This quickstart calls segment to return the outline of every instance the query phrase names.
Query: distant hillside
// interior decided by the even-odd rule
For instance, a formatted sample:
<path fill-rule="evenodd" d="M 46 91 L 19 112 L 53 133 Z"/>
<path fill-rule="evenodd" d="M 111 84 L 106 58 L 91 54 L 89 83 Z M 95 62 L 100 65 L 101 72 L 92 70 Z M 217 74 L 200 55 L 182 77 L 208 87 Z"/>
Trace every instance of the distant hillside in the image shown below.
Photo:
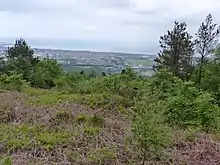
<path fill-rule="evenodd" d="M 120 72 L 120 71 L 128 66 L 132 67 L 135 71 L 139 72 L 144 75 L 151 75 L 152 73 L 153 60 L 156 56 L 157 55 L 147 54 L 140 54 L 117 52 L 96 52 L 85 50 L 80 51 L 76 50 L 53 49 L 47 48 L 33 48 L 35 53 L 35 56 L 39 56 L 37 57 L 42 58 L 48 57 L 57 60 L 65 70 L 83 71 L 94 70 L 98 72 L 115 73 Z M 0 50 L 1 54 L 3 54 L 11 44 L 9 43 L 4 42 L 0 42 Z"/>

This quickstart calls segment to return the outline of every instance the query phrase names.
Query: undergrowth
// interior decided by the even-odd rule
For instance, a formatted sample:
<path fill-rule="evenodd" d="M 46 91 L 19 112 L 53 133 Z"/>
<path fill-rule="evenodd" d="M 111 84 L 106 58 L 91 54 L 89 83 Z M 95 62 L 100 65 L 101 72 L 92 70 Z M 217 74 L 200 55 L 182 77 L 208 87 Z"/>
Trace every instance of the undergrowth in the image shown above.
<path fill-rule="evenodd" d="M 64 78 L 68 81 L 63 82 L 59 79 L 56 86 L 51 89 L 39 89 L 31 87 L 25 82 L 19 80 L 20 77 L 12 78 L 2 75 L 1 80 L 1 90 L 0 94 L 3 101 L 0 104 L 0 152 L 8 157 L 21 152 L 26 153 L 38 151 L 44 156 L 43 162 L 48 162 L 47 156 L 52 158 L 51 162 L 58 162 L 62 160 L 67 164 L 114 164 L 118 162 L 122 164 L 133 164 L 137 163 L 148 164 L 154 164 L 160 162 L 173 163 L 177 161 L 176 156 L 171 150 L 180 137 L 177 135 L 181 135 L 185 141 L 192 142 L 196 140 L 196 136 L 194 132 L 207 134 L 208 133 L 216 135 L 219 131 L 219 124 L 220 110 L 212 95 L 195 87 L 193 82 L 185 82 L 165 71 L 159 72 L 151 78 L 147 79 L 138 76 L 130 71 L 128 73 L 124 73 L 102 77 L 92 78 L 87 78 L 83 75 L 76 78 L 69 75 Z M 15 80 L 21 82 L 20 87 L 15 86 L 10 82 Z M 16 96 L 14 90 L 19 91 Z M 34 160 L 38 161 L 38 157 L 34 157 Z M 182 134 L 178 132 L 186 132 Z M 59 160 L 54 157 L 59 157 Z"/>

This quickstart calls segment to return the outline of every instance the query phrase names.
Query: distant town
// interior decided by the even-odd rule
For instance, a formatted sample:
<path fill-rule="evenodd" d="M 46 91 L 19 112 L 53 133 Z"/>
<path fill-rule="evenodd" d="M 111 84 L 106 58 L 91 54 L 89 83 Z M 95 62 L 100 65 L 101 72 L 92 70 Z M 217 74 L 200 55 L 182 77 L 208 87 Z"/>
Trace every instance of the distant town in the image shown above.
<path fill-rule="evenodd" d="M 153 71 L 152 68 L 155 55 L 139 54 L 124 53 L 110 52 L 103 52 L 81 51 L 67 50 L 53 49 L 49 49 L 33 48 L 35 55 L 36 56 L 40 58 L 47 58 L 56 59 L 61 66 L 62 66 L 64 70 L 69 71 L 84 71 L 93 70 L 97 72 L 113 73 L 117 73 L 128 66 L 132 68 L 137 72 L 144 76 L 148 76 L 152 75 Z M 10 44 L 2 42 L 0 42 L 0 52 L 3 57 L 5 53 L 6 49 L 11 46 Z"/>

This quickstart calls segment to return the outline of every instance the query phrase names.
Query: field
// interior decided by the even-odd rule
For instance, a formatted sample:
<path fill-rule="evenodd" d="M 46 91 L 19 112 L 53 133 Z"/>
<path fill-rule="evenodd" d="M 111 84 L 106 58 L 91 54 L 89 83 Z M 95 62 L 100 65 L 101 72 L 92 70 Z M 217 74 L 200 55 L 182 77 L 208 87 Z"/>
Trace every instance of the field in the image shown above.
<path fill-rule="evenodd" d="M 144 67 L 149 67 L 153 65 L 152 62 L 147 59 L 129 59 L 125 61 L 127 62 L 126 63 L 131 66 L 139 66 L 140 65 Z"/>

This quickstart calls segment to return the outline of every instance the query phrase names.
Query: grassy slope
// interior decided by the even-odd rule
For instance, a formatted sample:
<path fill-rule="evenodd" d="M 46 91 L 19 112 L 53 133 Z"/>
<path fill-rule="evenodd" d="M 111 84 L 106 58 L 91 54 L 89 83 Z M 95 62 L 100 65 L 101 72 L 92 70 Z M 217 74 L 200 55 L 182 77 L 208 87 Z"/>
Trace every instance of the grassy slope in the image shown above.
<path fill-rule="evenodd" d="M 88 164 L 101 162 L 105 164 L 115 164 L 117 162 L 121 164 L 129 164 L 133 157 L 135 157 L 132 152 L 132 147 L 129 143 L 129 139 L 127 135 L 129 128 L 129 118 L 115 111 L 115 112 L 102 109 L 92 109 L 87 106 L 76 104 L 70 100 L 78 96 L 72 95 L 64 95 L 55 92 L 39 91 L 35 90 L 24 94 L 12 92 L 1 93 L 0 113 L 0 150 L 3 156 L 12 156 L 13 164 Z"/>
<path fill-rule="evenodd" d="M 1 91 L 0 96 L 1 100 L 0 105 L 0 152 L 6 164 L 12 160 L 12 164 L 18 165 L 29 164 L 107 164 L 111 165 L 116 164 L 139 164 L 141 161 L 140 153 L 133 138 L 132 138 L 130 129 L 131 125 L 131 120 L 129 116 L 129 109 L 124 109 L 121 107 L 115 107 L 115 102 L 109 103 L 105 102 L 102 96 L 96 95 L 86 95 L 66 94 L 54 91 L 38 90 L 29 90 L 22 93 L 15 92 Z M 176 147 L 171 146 L 164 151 L 172 155 L 172 159 L 165 158 L 157 162 L 159 164 L 174 164 L 175 161 L 178 164 L 198 164 L 209 163 L 214 164 L 214 160 L 219 160 L 220 156 L 220 144 L 208 135 L 200 134 L 197 136 L 190 134 L 185 138 L 180 138 L 172 144 Z M 156 165 L 156 162 L 151 163 Z"/>

